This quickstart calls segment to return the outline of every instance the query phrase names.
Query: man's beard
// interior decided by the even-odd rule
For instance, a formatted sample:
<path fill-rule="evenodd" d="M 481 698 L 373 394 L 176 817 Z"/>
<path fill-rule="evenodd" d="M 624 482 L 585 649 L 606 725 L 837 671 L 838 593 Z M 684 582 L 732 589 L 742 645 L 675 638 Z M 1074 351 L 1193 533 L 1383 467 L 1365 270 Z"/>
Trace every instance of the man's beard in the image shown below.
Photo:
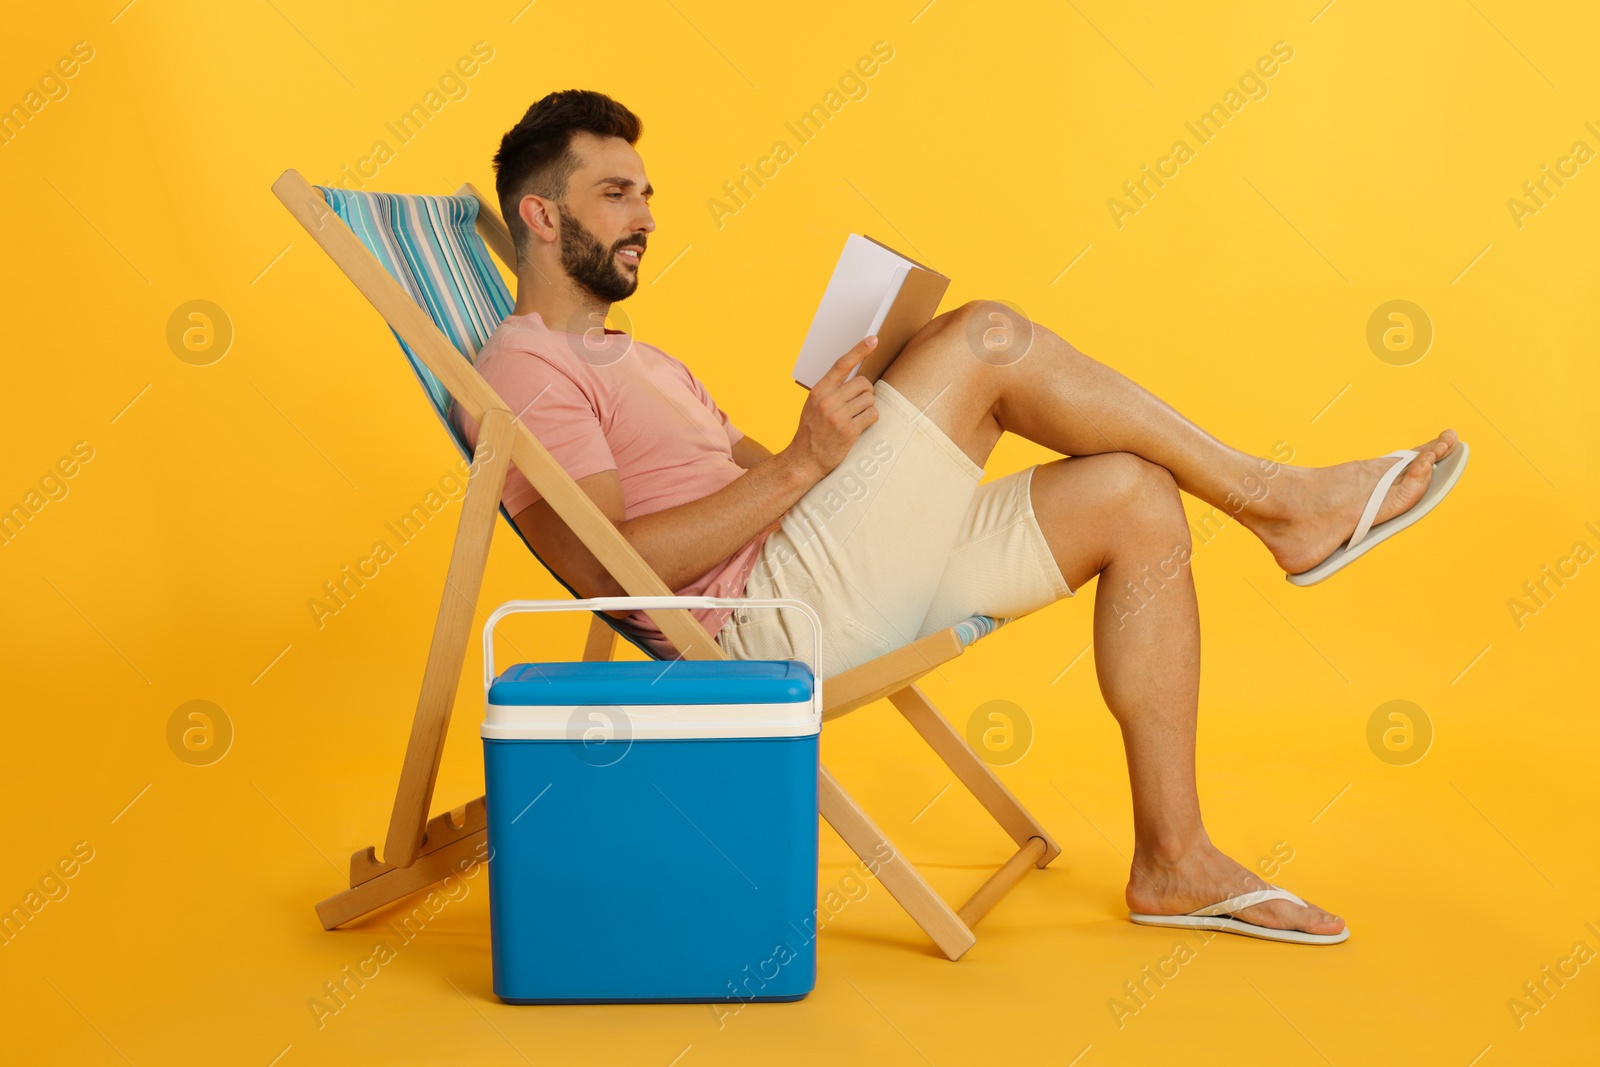
<path fill-rule="evenodd" d="M 624 245 L 636 245 L 643 248 L 646 241 L 641 234 L 625 237 L 609 248 L 603 244 L 558 202 L 557 206 L 562 225 L 560 233 L 562 266 L 571 279 L 599 299 L 609 303 L 623 300 L 637 290 L 638 272 L 629 273 L 616 262 L 616 251 Z"/>

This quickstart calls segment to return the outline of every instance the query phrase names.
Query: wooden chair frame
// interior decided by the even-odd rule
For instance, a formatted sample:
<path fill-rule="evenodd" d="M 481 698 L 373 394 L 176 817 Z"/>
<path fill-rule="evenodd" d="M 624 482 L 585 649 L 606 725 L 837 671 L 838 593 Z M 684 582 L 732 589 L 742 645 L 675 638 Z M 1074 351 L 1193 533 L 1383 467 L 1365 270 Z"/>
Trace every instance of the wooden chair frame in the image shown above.
<path fill-rule="evenodd" d="M 417 304 L 303 176 L 290 168 L 273 184 L 273 192 L 481 428 L 381 861 L 371 845 L 351 855 L 349 887 L 317 904 L 318 917 L 330 931 L 438 881 L 481 854 L 487 826 L 483 797 L 428 819 L 447 730 L 469 642 L 503 485 L 513 463 L 630 596 L 669 596 L 673 593 Z M 1058 845 L 914 683 L 965 650 L 953 628 L 929 635 L 824 681 L 825 719 L 833 719 L 886 696 L 1019 847 L 958 910 L 949 906 L 824 767 L 819 769 L 819 812 L 949 959 L 959 959 L 977 940 L 971 927 L 1029 870 L 1047 866 L 1060 852 Z M 722 650 L 686 609 L 657 609 L 647 614 L 686 659 L 726 658 Z M 469 183 L 456 192 L 478 200 L 477 230 L 488 247 L 515 273 L 514 247 L 496 205 Z M 610 660 L 618 635 L 595 614 L 584 646 L 584 660 Z"/>

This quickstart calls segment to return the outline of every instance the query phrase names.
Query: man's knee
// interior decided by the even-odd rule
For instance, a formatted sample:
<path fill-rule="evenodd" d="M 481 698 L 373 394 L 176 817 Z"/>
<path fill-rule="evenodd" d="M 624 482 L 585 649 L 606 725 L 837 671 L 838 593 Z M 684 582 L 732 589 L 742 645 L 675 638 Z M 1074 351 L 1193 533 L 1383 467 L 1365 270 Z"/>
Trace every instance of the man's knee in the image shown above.
<path fill-rule="evenodd" d="M 994 367 L 1009 366 L 1019 361 L 1032 348 L 1035 332 L 1033 323 L 1016 309 L 998 300 L 981 299 L 968 302 L 938 317 L 935 322 L 942 320 L 941 328 L 950 336 L 958 338 L 965 352 L 979 362 Z"/>
<path fill-rule="evenodd" d="M 987 313 L 999 306 L 997 301 L 982 299 L 971 300 L 936 317 L 936 321 L 942 320 L 949 326 L 969 326 L 975 321 L 983 321 Z"/>
<path fill-rule="evenodd" d="M 965 325 L 982 314 L 983 307 L 994 302 L 980 299 L 969 301 L 959 306 L 935 315 L 923 329 L 928 330 L 944 330 Z"/>
<path fill-rule="evenodd" d="M 968 310 L 974 302 L 937 314 L 921 327 L 908 341 L 903 351 L 905 356 L 913 356 L 918 350 L 931 347 L 934 342 L 947 335 L 959 335 L 960 326 L 970 314 Z"/>
<path fill-rule="evenodd" d="M 937 315 L 914 334 L 886 373 L 885 378 L 919 407 L 954 384 L 960 393 L 971 398 L 985 389 L 977 384 L 978 376 L 989 377 L 986 361 L 973 356 L 981 353 L 984 308 L 1003 308 L 994 301 L 971 301 Z"/>
<path fill-rule="evenodd" d="M 939 336 L 961 338 L 966 346 L 988 349 L 1011 343 L 1022 334 L 1029 333 L 1027 320 L 1003 303 L 996 300 L 979 299 L 970 301 L 935 316 L 914 335 L 912 340 L 925 342 Z"/>
<path fill-rule="evenodd" d="M 1125 533 L 1114 535 L 1114 546 L 1109 552 L 1123 561 L 1124 587 L 1117 595 L 1127 594 L 1134 614 L 1170 583 L 1179 579 L 1190 560 L 1192 549 L 1187 522 L 1176 482 L 1168 469 L 1127 453 L 1106 455 L 1115 468 L 1107 499 Z"/>
<path fill-rule="evenodd" d="M 1112 503 L 1124 513 L 1129 520 L 1144 525 L 1173 526 L 1180 530 L 1187 544 L 1187 525 L 1176 480 L 1168 469 L 1130 453 L 1117 453 L 1113 458 L 1114 472 L 1109 494 Z"/>

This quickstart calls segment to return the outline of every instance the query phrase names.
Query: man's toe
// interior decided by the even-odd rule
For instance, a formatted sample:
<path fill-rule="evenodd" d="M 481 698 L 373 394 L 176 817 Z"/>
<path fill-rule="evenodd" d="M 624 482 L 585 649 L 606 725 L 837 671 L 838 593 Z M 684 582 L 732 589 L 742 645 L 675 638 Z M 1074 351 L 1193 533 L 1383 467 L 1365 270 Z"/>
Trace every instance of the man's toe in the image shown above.
<path fill-rule="evenodd" d="M 1431 479 L 1434 466 L 1434 461 L 1428 452 L 1424 451 L 1411 461 L 1402 474 L 1390 488 L 1388 498 L 1380 508 L 1376 519 L 1381 522 L 1396 516 L 1413 507 L 1422 497 Z"/>
<path fill-rule="evenodd" d="M 1446 429 L 1435 439 L 1418 446 L 1415 450 L 1424 456 L 1430 456 L 1435 463 L 1441 460 L 1453 450 L 1458 441 L 1458 437 L 1453 429 Z"/>
<path fill-rule="evenodd" d="M 1292 921 L 1292 928 L 1313 934 L 1326 935 L 1338 933 L 1345 927 L 1341 919 L 1313 906 L 1308 909 L 1294 909 L 1299 913 Z"/>
<path fill-rule="evenodd" d="M 1306 932 L 1318 934 L 1336 934 L 1342 931 L 1345 925 L 1342 919 L 1337 916 L 1324 912 L 1319 912 L 1319 918 L 1305 927 Z"/>
<path fill-rule="evenodd" d="M 1300 906 L 1288 901 L 1273 901 L 1246 909 L 1235 916 L 1245 921 L 1278 929 L 1295 930 L 1322 935 L 1336 935 L 1344 929 L 1343 919 L 1314 906 Z"/>

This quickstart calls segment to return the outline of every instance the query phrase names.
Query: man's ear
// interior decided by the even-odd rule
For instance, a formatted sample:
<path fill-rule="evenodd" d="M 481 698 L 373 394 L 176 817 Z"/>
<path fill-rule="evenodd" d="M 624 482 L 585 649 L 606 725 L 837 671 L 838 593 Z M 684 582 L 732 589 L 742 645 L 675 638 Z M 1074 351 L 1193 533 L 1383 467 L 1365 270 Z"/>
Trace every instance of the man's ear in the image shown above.
<path fill-rule="evenodd" d="M 521 199 L 518 206 L 519 214 L 533 238 L 547 242 L 556 240 L 559 236 L 559 223 L 554 201 L 529 193 Z"/>

